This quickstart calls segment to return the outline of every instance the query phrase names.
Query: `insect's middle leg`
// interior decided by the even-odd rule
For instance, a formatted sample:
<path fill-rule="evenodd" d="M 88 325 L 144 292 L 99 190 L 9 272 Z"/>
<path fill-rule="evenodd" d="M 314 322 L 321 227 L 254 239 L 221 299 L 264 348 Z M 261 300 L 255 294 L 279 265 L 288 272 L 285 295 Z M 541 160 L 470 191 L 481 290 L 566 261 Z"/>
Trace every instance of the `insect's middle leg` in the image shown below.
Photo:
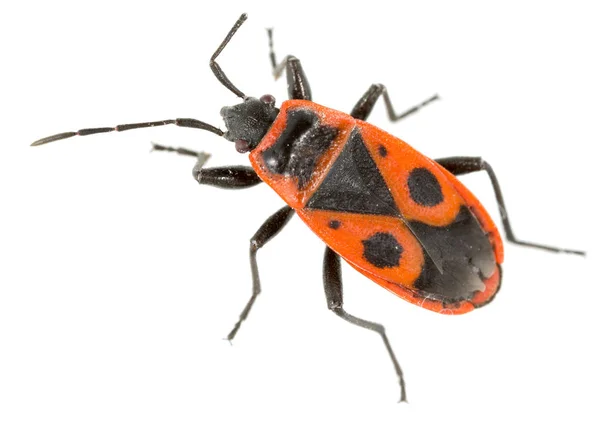
<path fill-rule="evenodd" d="M 227 337 L 228 340 L 232 340 L 237 333 L 242 323 L 247 317 L 257 297 L 261 293 L 261 288 L 257 262 L 257 251 L 261 248 L 269 241 L 280 232 L 294 214 L 294 210 L 290 206 L 285 206 L 268 218 L 251 239 L 250 244 L 250 261 L 252 277 L 252 294 L 245 307 L 241 313 L 239 319 Z"/>
<path fill-rule="evenodd" d="M 273 42 L 272 29 L 267 29 L 269 41 L 269 53 L 273 74 L 276 80 L 280 77 L 284 69 L 286 70 L 286 74 L 288 89 L 288 95 L 289 99 L 313 100 L 310 86 L 299 59 L 291 55 L 286 56 L 283 61 L 277 64 L 276 58 L 273 47 Z"/>
<path fill-rule="evenodd" d="M 354 316 L 346 312 L 343 307 L 343 293 L 341 275 L 340 256 L 328 247 L 326 247 L 324 259 L 323 279 L 328 308 L 341 318 L 354 325 L 377 332 L 381 337 L 388 353 L 391 359 L 399 381 L 401 392 L 400 401 L 406 401 L 406 397 L 405 384 L 402 371 L 387 337 L 383 325 L 365 320 Z"/>
<path fill-rule="evenodd" d="M 523 241 L 516 238 L 513 231 L 498 180 L 491 166 L 484 160 L 480 157 L 450 157 L 446 158 L 436 159 L 436 162 L 453 174 L 457 176 L 484 170 L 487 174 L 492 184 L 499 210 L 507 241 L 520 245 L 559 253 L 560 252 L 581 255 L 585 255 L 585 252 L 577 250 L 566 249 Z"/>
<path fill-rule="evenodd" d="M 384 101 L 389 119 L 394 122 L 405 118 L 406 117 L 415 113 L 423 107 L 440 98 L 437 94 L 417 105 L 401 113 L 397 114 L 393 107 L 386 88 L 383 84 L 373 84 L 365 93 L 356 104 L 350 114 L 356 119 L 365 120 L 367 119 L 378 99 L 383 96 Z"/>

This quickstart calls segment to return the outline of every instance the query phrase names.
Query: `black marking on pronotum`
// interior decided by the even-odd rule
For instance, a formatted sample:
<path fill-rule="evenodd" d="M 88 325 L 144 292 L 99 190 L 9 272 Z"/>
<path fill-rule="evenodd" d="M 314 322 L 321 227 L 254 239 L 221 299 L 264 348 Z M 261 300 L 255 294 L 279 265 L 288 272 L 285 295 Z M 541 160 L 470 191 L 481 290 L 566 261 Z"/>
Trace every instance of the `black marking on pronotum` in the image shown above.
<path fill-rule="evenodd" d="M 333 229 L 335 230 L 340 228 L 341 224 L 342 223 L 338 220 L 330 220 L 328 224 L 329 228 Z"/>
<path fill-rule="evenodd" d="M 425 255 L 425 262 L 420 275 L 413 285 L 424 297 L 449 302 L 468 300 L 472 298 L 474 292 L 484 290 L 485 286 L 483 280 L 490 277 L 496 269 L 496 264 L 494 252 L 488 237 L 477 220 L 467 207 L 462 206 L 454 222 L 447 226 L 439 227 L 432 226 L 416 221 L 409 221 L 410 227 L 424 247 L 431 247 Z M 441 264 L 442 272 L 435 265 L 431 255 L 435 255 L 435 263 Z"/>
<path fill-rule="evenodd" d="M 338 134 L 338 130 L 333 127 L 319 124 L 318 116 L 312 111 L 305 109 L 288 110 L 285 129 L 272 146 L 263 152 L 263 158 L 266 166 L 271 172 L 288 176 L 297 177 L 299 190 L 304 188 L 311 179 L 317 161 L 330 146 Z"/>
<path fill-rule="evenodd" d="M 411 198 L 419 205 L 430 207 L 437 205 L 443 201 L 443 194 L 438 180 L 428 169 L 420 167 L 412 170 L 408 177 L 408 187 Z"/>
<path fill-rule="evenodd" d="M 363 140 L 358 130 L 354 129 L 344 148 L 332 166 L 329 172 L 317 190 L 307 203 L 306 208 L 379 215 L 399 216 L 399 212 L 389 189 L 365 145 Z"/>
<path fill-rule="evenodd" d="M 362 242 L 364 250 L 363 255 L 364 257 L 369 263 L 378 268 L 389 268 L 399 266 L 401 256 L 403 249 L 396 239 L 392 234 L 383 232 L 378 232 Z"/>
<path fill-rule="evenodd" d="M 381 157 L 386 157 L 388 153 L 386 147 L 382 145 L 381 144 L 378 148 L 378 152 Z"/>

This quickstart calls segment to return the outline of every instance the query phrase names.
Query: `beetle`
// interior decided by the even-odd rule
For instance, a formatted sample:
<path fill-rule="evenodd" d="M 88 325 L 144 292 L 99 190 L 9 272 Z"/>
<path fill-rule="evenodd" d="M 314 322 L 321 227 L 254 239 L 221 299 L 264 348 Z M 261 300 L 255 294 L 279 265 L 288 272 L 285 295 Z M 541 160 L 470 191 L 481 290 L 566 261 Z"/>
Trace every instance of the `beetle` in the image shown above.
<path fill-rule="evenodd" d="M 76 136 L 169 125 L 206 130 L 234 143 L 238 153 L 249 153 L 251 166 L 204 167 L 208 154 L 154 144 L 153 149 L 198 157 L 192 173 L 197 183 L 228 189 L 248 188 L 265 181 L 287 204 L 268 218 L 251 239 L 249 256 L 252 280 L 252 294 L 227 338 L 233 340 L 261 291 L 257 254 L 296 214 L 325 242 L 323 281 L 328 308 L 349 323 L 375 331 L 382 339 L 395 370 L 401 390 L 401 402 L 407 399 L 403 373 L 382 325 L 352 315 L 344 310 L 340 257 L 365 276 L 407 301 L 442 314 L 463 314 L 485 305 L 495 297 L 501 285 L 503 245 L 499 232 L 488 213 L 472 193 L 458 180 L 457 176 L 485 170 L 493 187 L 507 242 L 548 251 L 584 255 L 583 251 L 564 249 L 518 240 L 512 229 L 498 180 L 491 166 L 480 157 L 452 157 L 433 160 L 421 154 L 406 143 L 366 121 L 377 101 L 382 98 L 390 121 L 399 121 L 439 98 L 437 94 L 403 113 L 396 113 L 385 85 L 372 84 L 348 114 L 313 103 L 311 89 L 299 59 L 288 54 L 279 64 L 274 53 L 272 30 L 268 30 L 270 61 L 275 79 L 286 73 L 289 99 L 277 108 L 273 96 L 249 97 L 232 84 L 216 61 L 218 57 L 247 18 L 243 13 L 210 58 L 209 66 L 219 82 L 241 99 L 242 103 L 220 109 L 226 131 L 199 120 L 187 118 L 119 125 L 115 127 L 91 128 L 57 134 L 35 141 L 33 147 Z"/>

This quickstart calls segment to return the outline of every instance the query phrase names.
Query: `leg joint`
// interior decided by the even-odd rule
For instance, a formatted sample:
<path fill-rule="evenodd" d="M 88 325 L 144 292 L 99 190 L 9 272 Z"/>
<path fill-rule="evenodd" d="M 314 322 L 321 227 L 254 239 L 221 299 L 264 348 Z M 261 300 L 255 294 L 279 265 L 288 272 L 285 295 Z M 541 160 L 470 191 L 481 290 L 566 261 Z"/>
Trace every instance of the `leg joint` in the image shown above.
<path fill-rule="evenodd" d="M 251 252 L 255 252 L 263 246 L 263 245 L 259 243 L 259 242 L 256 238 L 252 237 L 250 241 L 250 250 Z"/>
<path fill-rule="evenodd" d="M 333 300 L 329 300 L 328 303 L 328 309 L 332 311 L 339 316 L 341 316 L 344 312 L 343 308 L 342 307 L 342 303 L 339 301 Z"/>

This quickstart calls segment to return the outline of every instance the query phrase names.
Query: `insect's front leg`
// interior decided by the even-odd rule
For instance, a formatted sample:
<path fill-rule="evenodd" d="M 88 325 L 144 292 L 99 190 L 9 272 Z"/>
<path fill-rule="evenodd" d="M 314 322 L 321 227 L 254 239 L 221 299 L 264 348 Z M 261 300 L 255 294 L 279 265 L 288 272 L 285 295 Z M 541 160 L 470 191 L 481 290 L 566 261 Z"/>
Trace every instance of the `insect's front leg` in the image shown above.
<path fill-rule="evenodd" d="M 290 99 L 312 100 L 312 95 L 309 83 L 302 67 L 300 60 L 291 55 L 286 56 L 283 61 L 277 64 L 276 58 L 273 47 L 272 29 L 268 29 L 269 47 L 270 51 L 269 51 L 272 68 L 275 79 L 278 79 L 281 75 L 284 69 L 286 70 L 286 75 L 288 87 L 288 95 Z"/>
<path fill-rule="evenodd" d="M 185 148 L 177 148 L 153 143 L 153 151 L 162 151 L 173 152 L 182 155 L 196 157 L 197 162 L 192 171 L 193 178 L 200 184 L 229 189 L 240 189 L 254 186 L 262 182 L 254 170 L 254 169 L 248 166 L 231 166 L 208 168 L 203 168 L 210 155 L 203 152 L 198 152 Z"/>
<path fill-rule="evenodd" d="M 254 186 L 262 182 L 252 167 L 246 166 L 230 166 L 209 168 L 203 169 L 199 161 L 194 167 L 192 172 L 194 177 L 198 183 L 226 189 L 240 189 Z"/>
<path fill-rule="evenodd" d="M 415 113 L 423 107 L 440 98 L 437 94 L 415 106 L 405 111 L 398 114 L 395 112 L 386 88 L 383 84 L 373 84 L 370 87 L 356 104 L 350 114 L 356 119 L 365 120 L 367 119 L 376 103 L 381 96 L 383 96 L 389 120 L 395 122 Z"/>

